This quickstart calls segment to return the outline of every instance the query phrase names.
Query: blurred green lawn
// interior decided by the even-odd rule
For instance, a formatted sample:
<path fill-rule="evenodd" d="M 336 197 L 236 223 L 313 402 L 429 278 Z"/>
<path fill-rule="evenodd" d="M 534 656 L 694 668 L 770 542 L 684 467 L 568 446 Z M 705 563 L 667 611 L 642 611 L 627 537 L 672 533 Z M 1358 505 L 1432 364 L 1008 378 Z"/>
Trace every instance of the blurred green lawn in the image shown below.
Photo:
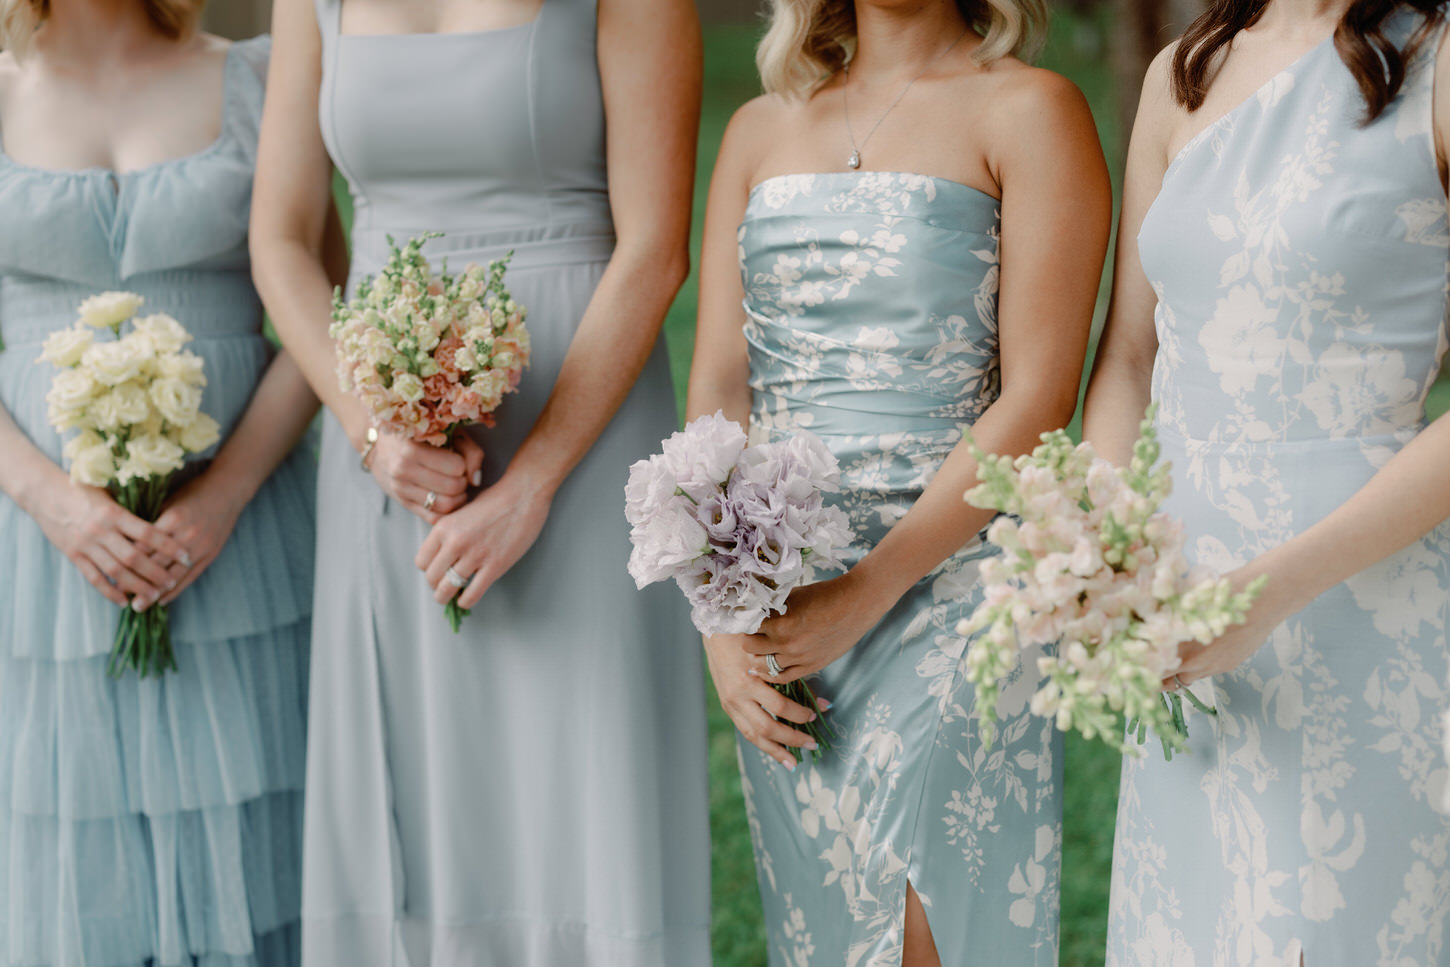
<path fill-rule="evenodd" d="M 1066 759 L 1061 946 L 1061 967 L 1102 967 L 1106 908 L 1119 768 L 1117 755 L 1102 745 L 1068 738 Z M 713 944 L 716 967 L 764 967 L 766 944 L 736 763 L 733 728 L 709 691 L 711 808 L 714 901 Z M 705 101 L 701 128 L 692 255 L 698 264 L 700 230 L 711 167 L 728 119 L 736 107 L 759 92 L 752 57 L 758 30 L 750 25 L 711 25 L 705 32 Z M 1122 166 L 1115 150 L 1119 137 L 1104 46 L 1111 21 L 1057 16 L 1041 64 L 1069 76 L 1084 91 L 1093 109 L 1116 182 Z M 667 339 L 681 407 L 692 348 L 697 292 L 693 273 L 672 307 L 666 322 Z M 1450 409 L 1450 381 L 1442 380 L 1432 398 L 1432 415 Z M 1106 283 L 1098 314 L 1100 324 L 1106 296 Z"/>

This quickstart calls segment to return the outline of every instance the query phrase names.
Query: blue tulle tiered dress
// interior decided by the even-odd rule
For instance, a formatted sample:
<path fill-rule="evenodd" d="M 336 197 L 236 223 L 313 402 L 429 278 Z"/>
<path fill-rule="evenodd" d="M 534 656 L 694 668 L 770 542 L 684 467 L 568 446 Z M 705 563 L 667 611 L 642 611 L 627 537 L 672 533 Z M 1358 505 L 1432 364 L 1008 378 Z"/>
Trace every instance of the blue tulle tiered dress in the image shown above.
<path fill-rule="evenodd" d="M 304 725 L 314 516 L 312 457 L 298 452 L 274 474 L 245 509 L 222 553 L 171 608 L 179 671 L 158 679 L 109 679 L 104 669 L 118 614 L 15 503 L 0 493 L 0 964 L 4 967 L 284 967 L 297 961 Z M 273 353 L 262 335 L 262 311 L 248 274 L 247 231 L 254 156 L 268 46 L 262 39 L 233 46 L 227 57 L 223 126 L 218 140 L 199 153 L 131 173 L 42 171 L 0 156 L 0 401 L 35 445 L 59 463 L 63 439 L 47 425 L 45 395 L 54 370 L 36 362 L 46 335 L 75 321 L 78 302 L 97 291 L 127 288 L 145 297 L 145 311 L 171 313 L 191 331 L 209 378 L 202 407 L 228 432 L 240 417 Z"/>

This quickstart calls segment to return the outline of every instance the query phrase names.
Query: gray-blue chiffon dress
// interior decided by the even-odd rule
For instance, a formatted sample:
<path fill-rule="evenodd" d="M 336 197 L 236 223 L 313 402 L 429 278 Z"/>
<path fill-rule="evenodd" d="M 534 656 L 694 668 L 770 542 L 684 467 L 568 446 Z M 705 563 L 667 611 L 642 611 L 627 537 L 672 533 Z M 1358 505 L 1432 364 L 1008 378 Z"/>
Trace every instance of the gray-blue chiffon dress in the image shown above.
<path fill-rule="evenodd" d="M 1167 508 L 1185 520 L 1191 557 L 1225 572 L 1290 539 L 1340 507 L 1424 427 L 1426 397 L 1446 353 L 1447 201 L 1436 165 L 1432 117 L 1433 64 L 1442 24 L 1411 65 L 1402 92 L 1376 121 L 1363 126 L 1364 100 L 1331 39 L 1325 40 L 1190 142 L 1172 162 L 1139 234 L 1144 271 L 1158 294 L 1154 391 L 1164 458 L 1173 461 L 1175 492 Z M 1123 967 L 1296 967 L 1436 967 L 1450 959 L 1443 937 L 1450 905 L 1450 823 L 1438 806 L 1448 776 L 1442 750 L 1450 612 L 1450 523 L 1332 589 L 1283 624 L 1239 667 L 1198 686 L 1218 703 L 1218 716 L 1190 718 L 1190 751 L 1167 762 L 1154 755 L 1125 761 L 1115 842 L 1108 964 Z M 1389 39 L 1402 44 L 1421 21 L 1404 8 L 1385 22 Z"/>
<path fill-rule="evenodd" d="M 533 548 L 490 589 L 455 636 L 413 560 L 430 528 L 380 490 L 330 415 L 322 442 L 304 887 L 304 962 L 311 967 L 689 967 L 708 963 L 709 857 L 701 648 L 674 587 L 636 591 L 625 570 L 630 547 L 622 502 L 628 464 L 651 453 L 675 427 L 675 406 L 662 343 L 616 416 L 555 496 L 547 525 Z M 514 252 L 506 282 L 528 313 L 534 357 L 517 394 L 504 399 L 494 428 L 472 430 L 485 452 L 485 485 L 498 478 L 544 406 L 577 326 L 612 255 L 614 236 L 604 158 L 605 125 L 596 51 L 595 9 L 591 0 L 545 0 L 535 20 L 513 28 L 469 33 L 380 36 L 339 35 L 339 0 L 317 0 L 324 55 L 319 123 L 331 156 L 349 183 L 354 206 L 352 280 L 377 271 L 387 256 L 385 237 L 443 231 L 424 251 L 456 268 Z"/>
<path fill-rule="evenodd" d="M 211 566 L 170 607 L 178 672 L 141 681 L 132 673 L 113 681 L 105 672 L 119 613 L 44 536 L 37 522 L 0 493 L 0 965 L 7 967 L 285 967 L 298 962 L 306 691 L 311 600 L 314 459 L 300 449 L 263 484 Z M 55 370 L 37 362 L 45 336 L 75 322 L 80 301 L 103 290 L 127 289 L 146 299 L 142 312 L 172 313 L 195 337 L 189 348 L 204 360 L 207 383 L 201 408 L 231 432 L 273 355 L 250 274 L 247 234 L 254 160 L 269 45 L 265 38 L 232 45 L 226 58 L 223 121 L 219 138 L 203 151 L 133 172 L 43 170 L 0 158 L 0 402 L 37 447 L 59 464 L 63 438 L 48 425 L 45 396 Z"/>
<path fill-rule="evenodd" d="M 900 963 L 907 884 L 917 890 L 944 966 L 1054 967 L 1058 952 L 1061 738 L 1050 721 L 1029 715 L 1026 701 L 1039 683 L 1033 656 L 1002 690 L 1000 731 L 992 748 L 983 747 L 956 626 L 981 601 L 980 562 L 994 551 L 978 536 L 915 585 L 877 626 L 811 682 L 833 704 L 825 718 L 838 732 L 828 753 L 791 771 L 743 741 L 740 756 L 773 967 L 886 967 Z M 751 193 L 739 235 L 753 404 L 752 439 L 758 442 L 808 430 L 823 438 L 842 466 L 842 493 L 829 498 L 847 512 L 855 535 L 846 560 L 858 561 L 907 513 L 970 425 L 999 397 L 1000 384 L 997 316 L 999 201 L 973 187 L 923 175 L 886 172 L 842 172 L 769 177 Z"/>

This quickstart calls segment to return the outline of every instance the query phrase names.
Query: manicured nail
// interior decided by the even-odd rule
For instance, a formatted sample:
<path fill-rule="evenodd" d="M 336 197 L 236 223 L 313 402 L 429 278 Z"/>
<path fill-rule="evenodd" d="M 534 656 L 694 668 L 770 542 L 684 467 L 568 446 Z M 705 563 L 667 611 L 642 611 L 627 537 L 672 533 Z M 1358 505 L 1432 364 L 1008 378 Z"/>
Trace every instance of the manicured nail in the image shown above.
<path fill-rule="evenodd" d="M 793 772 L 796 767 L 796 760 L 788 758 L 781 760 L 781 763 L 788 771 Z"/>
<path fill-rule="evenodd" d="M 832 703 L 828 700 L 824 699 L 818 699 L 817 704 L 822 712 L 827 711 L 832 707 Z"/>
<path fill-rule="evenodd" d="M 759 673 L 753 668 L 748 668 L 746 672 L 747 675 L 753 677 L 759 677 Z"/>
<path fill-rule="evenodd" d="M 132 610 L 137 613 L 142 613 L 149 607 L 149 603 L 140 596 L 133 598 L 131 605 Z"/>
<path fill-rule="evenodd" d="M 170 580 L 166 587 L 166 591 L 170 591 L 175 589 L 178 583 L 174 580 Z"/>
<path fill-rule="evenodd" d="M 475 471 L 471 478 L 473 486 L 481 486 L 482 480 L 482 476 L 481 471 Z"/>
<path fill-rule="evenodd" d="M 818 744 L 813 740 L 807 742 L 800 747 L 809 751 L 816 751 L 818 748 Z"/>

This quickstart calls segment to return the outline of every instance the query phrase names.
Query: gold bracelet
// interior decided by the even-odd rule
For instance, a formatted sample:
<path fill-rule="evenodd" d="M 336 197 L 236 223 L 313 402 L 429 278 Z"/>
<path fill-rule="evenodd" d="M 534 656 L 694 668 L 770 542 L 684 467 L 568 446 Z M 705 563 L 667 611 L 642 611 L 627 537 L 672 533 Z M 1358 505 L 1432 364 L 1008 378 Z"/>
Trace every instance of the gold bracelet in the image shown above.
<path fill-rule="evenodd" d="M 368 464 L 368 459 L 379 438 L 379 433 L 376 426 L 370 426 L 367 430 L 365 436 L 365 443 L 360 455 L 360 464 L 363 471 L 370 472 L 370 468 Z"/>

